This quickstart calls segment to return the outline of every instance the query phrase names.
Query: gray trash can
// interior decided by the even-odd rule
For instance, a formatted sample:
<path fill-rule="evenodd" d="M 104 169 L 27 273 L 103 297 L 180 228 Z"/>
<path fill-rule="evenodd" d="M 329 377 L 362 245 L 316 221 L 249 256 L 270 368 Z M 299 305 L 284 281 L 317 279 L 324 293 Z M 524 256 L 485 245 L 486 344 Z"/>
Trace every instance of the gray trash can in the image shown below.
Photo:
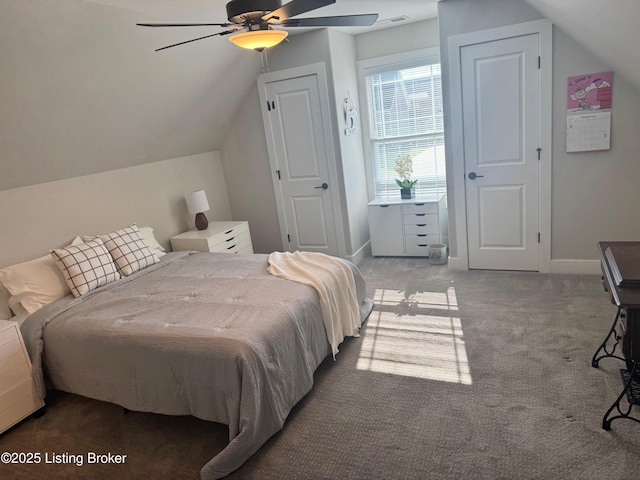
<path fill-rule="evenodd" d="M 430 244 L 428 247 L 428 260 L 431 265 L 443 265 L 447 263 L 447 248 L 445 244 Z"/>

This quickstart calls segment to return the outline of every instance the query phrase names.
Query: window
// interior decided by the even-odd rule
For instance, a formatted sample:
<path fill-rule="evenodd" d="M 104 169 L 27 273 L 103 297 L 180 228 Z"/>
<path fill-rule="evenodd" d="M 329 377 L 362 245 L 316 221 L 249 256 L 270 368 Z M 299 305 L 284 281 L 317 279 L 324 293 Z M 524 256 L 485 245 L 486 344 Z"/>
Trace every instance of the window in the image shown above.
<path fill-rule="evenodd" d="M 400 195 L 399 187 L 396 183 L 395 160 L 398 155 L 411 155 L 413 160 L 413 172 L 411 180 L 419 180 L 415 187 L 416 195 L 446 193 L 446 185 L 443 113 L 440 64 L 423 60 L 365 69 L 364 75 L 368 108 L 369 132 L 369 149 L 373 169 L 373 185 L 376 197 L 391 197 Z"/>

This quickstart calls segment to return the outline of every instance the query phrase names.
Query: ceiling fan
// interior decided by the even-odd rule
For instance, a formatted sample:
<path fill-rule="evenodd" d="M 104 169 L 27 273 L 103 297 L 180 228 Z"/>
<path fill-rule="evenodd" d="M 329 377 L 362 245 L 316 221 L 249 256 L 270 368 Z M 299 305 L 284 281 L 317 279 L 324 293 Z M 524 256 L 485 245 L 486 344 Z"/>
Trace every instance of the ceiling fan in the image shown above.
<path fill-rule="evenodd" d="M 288 31 L 277 29 L 271 27 L 335 27 L 368 26 L 373 25 L 378 18 L 378 14 L 345 15 L 296 19 L 292 17 L 335 3 L 337 0 L 293 0 L 282 6 L 282 0 L 232 0 L 226 4 L 229 23 L 138 23 L 137 26 L 154 27 L 177 27 L 216 26 L 228 28 L 227 30 L 159 48 L 155 51 L 162 50 L 211 37 L 228 35 L 231 42 L 241 47 L 260 51 L 278 44 L 287 37 Z"/>

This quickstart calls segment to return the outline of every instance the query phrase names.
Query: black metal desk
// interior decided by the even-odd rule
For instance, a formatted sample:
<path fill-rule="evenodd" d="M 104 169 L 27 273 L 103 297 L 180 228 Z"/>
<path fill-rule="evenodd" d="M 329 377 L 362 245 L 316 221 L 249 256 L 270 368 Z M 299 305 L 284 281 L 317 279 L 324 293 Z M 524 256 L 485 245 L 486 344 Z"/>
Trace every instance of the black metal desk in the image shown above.
<path fill-rule="evenodd" d="M 616 285 L 609 260 L 605 254 L 606 249 L 611 246 L 630 246 L 640 248 L 640 242 L 598 242 L 598 246 L 603 274 L 603 286 L 608 293 L 611 302 L 618 307 L 617 313 L 609 333 L 592 358 L 592 367 L 597 368 L 600 360 L 609 357 L 624 360 L 627 368 L 620 370 L 624 386 L 621 393 L 603 417 L 602 428 L 610 431 L 612 421 L 619 418 L 626 418 L 640 423 L 640 419 L 631 416 L 631 412 L 634 405 L 640 405 L 640 370 L 638 366 L 640 362 L 640 288 L 623 288 Z M 616 348 L 622 341 L 622 356 L 616 355 Z"/>

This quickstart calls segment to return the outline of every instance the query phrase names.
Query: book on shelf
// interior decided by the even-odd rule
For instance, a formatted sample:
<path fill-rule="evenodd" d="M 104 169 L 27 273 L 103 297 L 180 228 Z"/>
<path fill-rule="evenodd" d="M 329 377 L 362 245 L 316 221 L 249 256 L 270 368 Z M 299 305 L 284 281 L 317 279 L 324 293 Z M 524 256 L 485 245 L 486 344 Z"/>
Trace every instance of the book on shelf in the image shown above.
<path fill-rule="evenodd" d="M 640 288 L 640 246 L 624 245 L 615 245 L 608 247 L 605 251 L 605 255 L 609 264 L 613 277 L 614 281 L 618 287 Z"/>

